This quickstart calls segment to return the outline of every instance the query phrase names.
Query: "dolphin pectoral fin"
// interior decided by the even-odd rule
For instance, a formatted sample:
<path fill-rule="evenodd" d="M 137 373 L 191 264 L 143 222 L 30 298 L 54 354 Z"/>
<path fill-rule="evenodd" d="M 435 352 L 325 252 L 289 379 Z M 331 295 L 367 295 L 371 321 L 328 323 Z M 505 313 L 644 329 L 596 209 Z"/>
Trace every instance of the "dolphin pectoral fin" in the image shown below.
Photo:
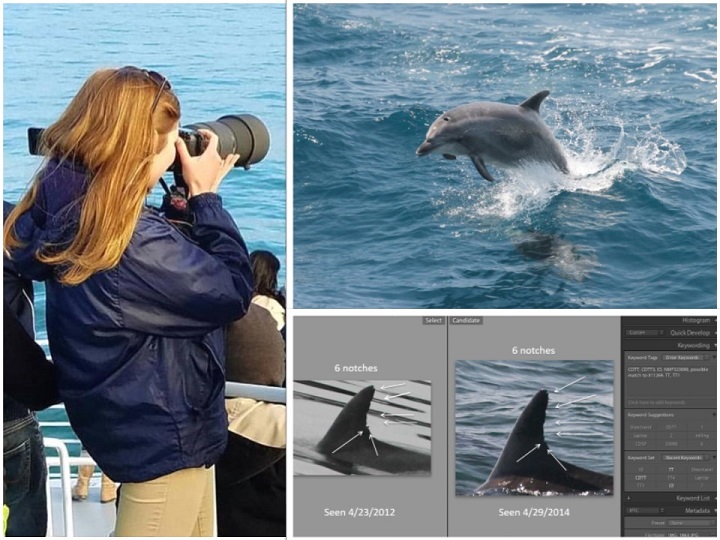
<path fill-rule="evenodd" d="M 367 415 L 374 395 L 375 387 L 370 385 L 358 392 L 343 408 L 323 438 L 317 446 L 318 450 L 323 453 L 331 453 L 354 436 L 360 431 L 364 432 L 367 425 Z"/>
<path fill-rule="evenodd" d="M 526 100 L 520 104 L 520 108 L 521 107 L 539 112 L 539 108 L 544 99 L 551 93 L 547 90 L 542 90 L 544 91 L 539 92 Z"/>
<path fill-rule="evenodd" d="M 557 167 L 561 172 L 565 174 L 569 174 L 569 168 L 566 160 L 563 155 L 562 158 L 559 162 L 557 166 Z"/>
<path fill-rule="evenodd" d="M 476 155 L 471 155 L 470 157 L 473 163 L 477 170 L 481 175 L 485 179 L 492 182 L 495 180 L 486 168 L 483 160 L 480 156 Z"/>
<path fill-rule="evenodd" d="M 455 155 L 449 154 L 443 154 L 443 157 L 448 160 L 455 160 L 457 159 Z"/>

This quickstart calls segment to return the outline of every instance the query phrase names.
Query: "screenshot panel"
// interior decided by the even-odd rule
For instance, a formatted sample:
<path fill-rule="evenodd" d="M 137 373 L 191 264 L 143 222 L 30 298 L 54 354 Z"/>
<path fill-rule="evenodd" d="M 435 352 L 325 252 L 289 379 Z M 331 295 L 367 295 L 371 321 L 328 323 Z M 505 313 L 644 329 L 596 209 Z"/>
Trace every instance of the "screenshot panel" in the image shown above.
<path fill-rule="evenodd" d="M 491 317 L 429 316 L 296 317 L 295 374 L 294 536 L 716 536 L 716 413 L 717 393 L 716 318 L 704 317 Z"/>
<path fill-rule="evenodd" d="M 447 442 L 447 331 L 444 317 L 295 317 L 294 454 L 294 527 L 296 536 L 446 536 Z"/>
<path fill-rule="evenodd" d="M 450 438 L 449 466 L 455 486 L 449 493 L 448 534 L 452 536 L 479 536 L 478 521 L 482 522 L 488 536 L 614 536 L 619 534 L 620 517 L 614 470 L 619 457 L 619 424 L 613 420 L 620 401 L 615 383 L 620 373 L 619 319 L 603 317 L 484 317 L 481 323 L 464 324 L 464 318 L 449 317 L 448 368 L 456 377 L 450 400 L 455 407 L 448 420 L 449 430 L 456 435 Z"/>

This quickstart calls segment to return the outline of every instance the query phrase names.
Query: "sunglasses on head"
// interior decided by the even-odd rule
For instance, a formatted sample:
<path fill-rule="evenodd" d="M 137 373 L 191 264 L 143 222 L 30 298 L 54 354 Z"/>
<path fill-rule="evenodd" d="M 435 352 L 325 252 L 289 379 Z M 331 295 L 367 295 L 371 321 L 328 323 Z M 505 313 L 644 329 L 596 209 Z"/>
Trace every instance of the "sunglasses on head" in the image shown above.
<path fill-rule="evenodd" d="M 141 73 L 155 83 L 158 87 L 158 92 L 151 106 L 151 114 L 153 114 L 158 104 L 163 91 L 165 89 L 171 90 L 172 88 L 168 79 L 158 72 L 153 70 L 147 70 L 135 67 L 136 66 L 126 66 L 119 69 L 118 73 L 128 72 Z"/>

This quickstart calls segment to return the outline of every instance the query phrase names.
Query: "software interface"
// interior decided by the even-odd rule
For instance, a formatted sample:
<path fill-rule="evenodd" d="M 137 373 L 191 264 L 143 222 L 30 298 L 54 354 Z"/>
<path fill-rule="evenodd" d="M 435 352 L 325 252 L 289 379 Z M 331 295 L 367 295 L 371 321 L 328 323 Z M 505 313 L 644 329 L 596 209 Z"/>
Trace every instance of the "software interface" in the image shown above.
<path fill-rule="evenodd" d="M 622 534 L 628 536 L 648 536 L 672 532 L 686 536 L 716 536 L 716 501 L 717 485 L 716 468 L 717 340 L 715 319 L 699 317 L 671 318 L 627 317 L 622 320 Z"/>
<path fill-rule="evenodd" d="M 294 536 L 717 536 L 716 491 L 717 322 L 715 317 L 598 317 L 432 316 L 295 317 Z"/>

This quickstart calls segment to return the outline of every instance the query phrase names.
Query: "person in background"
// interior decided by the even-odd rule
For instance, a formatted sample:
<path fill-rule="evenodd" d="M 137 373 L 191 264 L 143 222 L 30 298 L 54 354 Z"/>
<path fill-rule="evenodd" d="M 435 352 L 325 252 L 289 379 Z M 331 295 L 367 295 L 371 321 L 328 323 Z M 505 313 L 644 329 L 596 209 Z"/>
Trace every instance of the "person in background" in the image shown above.
<path fill-rule="evenodd" d="M 83 501 L 87 499 L 89 492 L 90 482 L 97 466 L 91 464 L 89 465 L 82 465 L 78 466 L 78 473 L 76 483 L 71 492 L 72 500 L 77 501 Z M 106 503 L 115 501 L 117 497 L 117 487 L 113 480 L 108 477 L 105 473 L 101 471 L 100 503 Z M 83 448 L 81 452 L 81 456 L 88 456 L 87 451 Z"/>
<path fill-rule="evenodd" d="M 46 536 L 48 522 L 46 491 L 47 473 L 43 440 L 38 422 L 33 411 L 45 408 L 58 401 L 57 390 L 54 371 L 51 364 L 46 360 L 44 351 L 34 340 L 33 284 L 19 275 L 13 263 L 4 253 L 3 261 L 4 297 L 4 333 L 3 354 L 4 388 L 3 411 L 3 500 L 8 509 L 6 536 Z M 4 220 L 14 208 L 10 203 L 3 202 Z"/>
<path fill-rule="evenodd" d="M 278 258 L 269 251 L 261 250 L 255 250 L 250 255 L 255 285 L 252 302 L 268 310 L 275 320 L 277 324 L 277 329 L 280 330 L 285 326 L 285 297 L 278 289 L 277 278 L 280 268 L 280 262 Z"/>
<path fill-rule="evenodd" d="M 286 460 L 286 405 L 239 397 L 225 400 L 229 419 L 228 445 L 216 468 L 216 488 L 218 535 L 222 537 L 237 537 L 286 536 L 286 489 L 285 482 Z M 245 316 L 228 327 L 226 339 L 227 371 L 228 381 L 280 387 L 285 379 L 285 343 L 276 327 L 276 322 L 268 310 L 253 303 Z"/>
<path fill-rule="evenodd" d="M 211 536 L 213 532 L 213 469 L 227 443 L 227 416 L 224 405 L 224 326 L 243 317 L 249 306 L 254 284 L 245 242 L 217 193 L 220 183 L 238 159 L 238 155 L 219 156 L 217 135 L 201 130 L 207 146 L 202 154 L 192 158 L 179 136 L 180 104 L 167 78 L 156 72 L 129 66 L 117 69 L 101 69 L 90 76 L 57 121 L 44 131 L 41 141 L 47 160 L 4 225 L 4 245 L 19 272 L 26 278 L 45 281 L 48 339 L 58 378 L 58 387 L 73 429 L 98 466 L 114 480 L 121 483 L 114 536 Z M 194 224 L 188 238 L 144 202 L 148 192 L 176 159 L 179 155 Z"/>

